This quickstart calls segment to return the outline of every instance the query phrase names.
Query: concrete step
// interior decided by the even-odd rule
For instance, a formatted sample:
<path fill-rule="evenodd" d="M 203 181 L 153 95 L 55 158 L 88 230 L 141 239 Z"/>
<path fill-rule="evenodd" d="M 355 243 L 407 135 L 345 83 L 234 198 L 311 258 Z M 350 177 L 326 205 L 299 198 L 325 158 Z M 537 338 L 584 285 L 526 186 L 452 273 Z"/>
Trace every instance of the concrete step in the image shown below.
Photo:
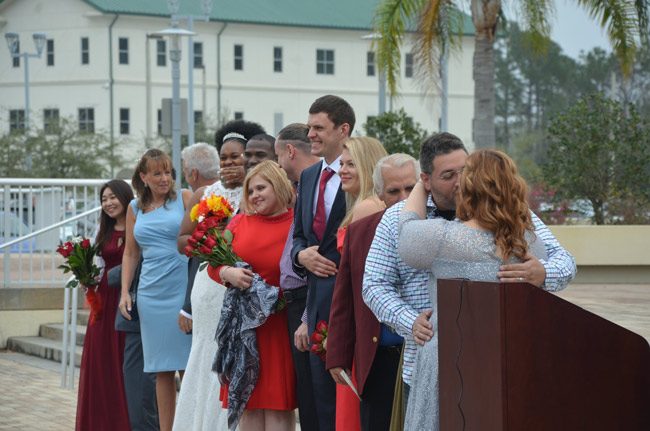
<path fill-rule="evenodd" d="M 77 325 L 80 326 L 86 326 L 88 323 L 90 311 L 85 309 L 80 309 L 77 314 Z"/>
<path fill-rule="evenodd" d="M 61 342 L 63 338 L 63 333 L 64 325 L 61 323 L 52 323 L 40 325 L 39 333 L 40 337 L 41 337 L 56 341 Z M 79 346 L 83 346 L 85 336 L 87 327 L 83 325 L 78 324 L 76 330 L 76 344 Z"/>
<path fill-rule="evenodd" d="M 61 363 L 61 357 L 62 345 L 61 341 L 57 341 L 42 337 L 12 337 L 7 340 L 7 346 L 8 350 L 27 354 L 58 362 Z M 75 365 L 80 366 L 82 351 L 82 346 L 75 346 Z"/>

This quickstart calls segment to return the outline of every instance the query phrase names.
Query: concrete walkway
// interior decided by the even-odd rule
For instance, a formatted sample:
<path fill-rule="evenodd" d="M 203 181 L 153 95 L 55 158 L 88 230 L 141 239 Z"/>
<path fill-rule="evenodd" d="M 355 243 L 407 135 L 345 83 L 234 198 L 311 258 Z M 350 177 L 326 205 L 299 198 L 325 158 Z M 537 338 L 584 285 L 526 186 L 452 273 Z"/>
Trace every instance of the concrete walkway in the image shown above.
<path fill-rule="evenodd" d="M 60 388 L 59 364 L 54 362 L 20 354 L 0 350 L 0 430 L 43 431 L 68 431 L 74 429 L 76 407 L 77 385 L 73 391 Z M 650 341 L 650 284 L 643 285 L 573 285 L 558 294 L 558 296 L 638 333 Z"/>

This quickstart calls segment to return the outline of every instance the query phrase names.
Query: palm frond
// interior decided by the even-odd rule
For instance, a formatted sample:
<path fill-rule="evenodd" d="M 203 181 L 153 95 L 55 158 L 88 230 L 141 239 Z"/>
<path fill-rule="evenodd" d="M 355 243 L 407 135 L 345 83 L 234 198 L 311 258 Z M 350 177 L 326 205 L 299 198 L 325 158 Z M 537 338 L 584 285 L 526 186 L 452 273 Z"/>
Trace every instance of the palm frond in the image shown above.
<path fill-rule="evenodd" d="M 452 50 L 460 47 L 463 31 L 463 14 L 454 8 L 449 0 L 429 0 L 419 20 L 414 47 L 414 55 L 416 62 L 416 69 L 418 77 L 418 82 L 425 93 L 437 89 L 440 81 L 439 69 L 442 56 Z"/>
<path fill-rule="evenodd" d="M 647 43 L 650 30 L 650 24 L 648 20 L 648 10 L 650 7 L 650 0 L 635 0 L 635 6 L 637 13 L 639 23 L 640 33 L 643 40 L 643 43 Z"/>
<path fill-rule="evenodd" d="M 374 42 L 377 49 L 377 63 L 379 70 L 384 72 L 386 77 L 389 90 L 392 95 L 396 94 L 397 90 L 397 83 L 401 68 L 401 48 L 404 36 L 407 30 L 408 24 L 415 22 L 418 15 L 423 9 L 426 0 L 385 0 L 380 3 L 375 13 L 374 24 L 375 31 L 382 36 Z"/>
<path fill-rule="evenodd" d="M 550 34 L 550 20 L 553 16 L 555 11 L 553 0 L 524 0 L 519 2 L 519 13 L 522 19 L 523 28 L 530 31 L 532 37 L 531 40 L 534 50 L 542 52 L 546 49 Z"/>
<path fill-rule="evenodd" d="M 638 11 L 639 3 L 647 3 L 647 0 L 643 2 L 636 0 L 634 4 L 628 0 L 576 0 L 588 13 L 593 18 L 599 20 L 601 26 L 605 29 L 614 51 L 621 64 L 622 69 L 625 76 L 629 76 L 632 70 L 637 46 L 637 39 L 641 34 L 639 27 L 639 18 Z M 646 20 L 645 15 L 645 7 L 642 6 L 643 20 Z"/>

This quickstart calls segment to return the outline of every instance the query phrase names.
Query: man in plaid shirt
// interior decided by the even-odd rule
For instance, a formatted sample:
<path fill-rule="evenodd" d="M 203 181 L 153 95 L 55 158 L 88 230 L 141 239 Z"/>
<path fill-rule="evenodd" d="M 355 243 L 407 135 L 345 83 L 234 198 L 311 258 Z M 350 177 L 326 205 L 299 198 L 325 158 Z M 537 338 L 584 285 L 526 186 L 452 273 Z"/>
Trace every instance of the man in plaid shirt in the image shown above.
<path fill-rule="evenodd" d="M 386 211 L 376 230 L 376 234 L 367 257 L 362 291 L 364 300 L 380 322 L 387 324 L 405 339 L 403 368 L 402 377 L 405 384 L 405 398 L 407 398 L 412 375 L 416 351 L 416 343 L 422 345 L 432 337 L 434 329 L 429 321 L 432 311 L 427 287 L 428 271 L 418 271 L 406 265 L 400 258 L 397 251 L 399 218 L 404 201 L 393 206 Z M 455 200 L 460 176 L 468 153 L 460 139 L 450 133 L 439 133 L 430 137 L 423 143 L 420 154 L 421 180 L 431 195 L 427 207 L 427 218 L 442 217 L 452 221 L 455 217 Z M 526 282 L 550 291 L 562 290 L 575 276 L 576 268 L 574 257 L 562 247 L 542 221 L 533 214 L 532 218 L 537 237 L 544 242 L 548 257 L 547 261 L 541 261 L 530 255 L 523 263 L 503 265 L 497 277 L 504 282 Z"/>

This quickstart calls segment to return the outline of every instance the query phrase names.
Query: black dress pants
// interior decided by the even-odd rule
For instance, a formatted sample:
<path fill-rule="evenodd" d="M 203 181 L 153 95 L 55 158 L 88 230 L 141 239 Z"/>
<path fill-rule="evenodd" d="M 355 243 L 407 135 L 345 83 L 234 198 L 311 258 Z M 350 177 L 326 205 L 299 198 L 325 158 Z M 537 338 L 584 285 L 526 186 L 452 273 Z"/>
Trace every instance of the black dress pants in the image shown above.
<path fill-rule="evenodd" d="M 401 346 L 392 346 L 388 347 L 378 346 L 375 357 L 364 387 L 360 407 L 360 413 L 361 427 L 363 431 L 388 431 L 390 426 L 394 390 L 400 358 Z"/>
<path fill-rule="evenodd" d="M 299 416 L 301 429 L 303 431 L 319 431 L 316 409 L 312 384 L 311 372 L 309 360 L 310 352 L 301 352 L 295 347 L 294 340 L 294 334 L 302 322 L 301 318 L 305 308 L 306 298 L 306 287 L 304 287 L 304 297 L 297 299 L 293 299 L 287 303 L 288 329 L 296 377 L 296 393 L 298 401 Z"/>

